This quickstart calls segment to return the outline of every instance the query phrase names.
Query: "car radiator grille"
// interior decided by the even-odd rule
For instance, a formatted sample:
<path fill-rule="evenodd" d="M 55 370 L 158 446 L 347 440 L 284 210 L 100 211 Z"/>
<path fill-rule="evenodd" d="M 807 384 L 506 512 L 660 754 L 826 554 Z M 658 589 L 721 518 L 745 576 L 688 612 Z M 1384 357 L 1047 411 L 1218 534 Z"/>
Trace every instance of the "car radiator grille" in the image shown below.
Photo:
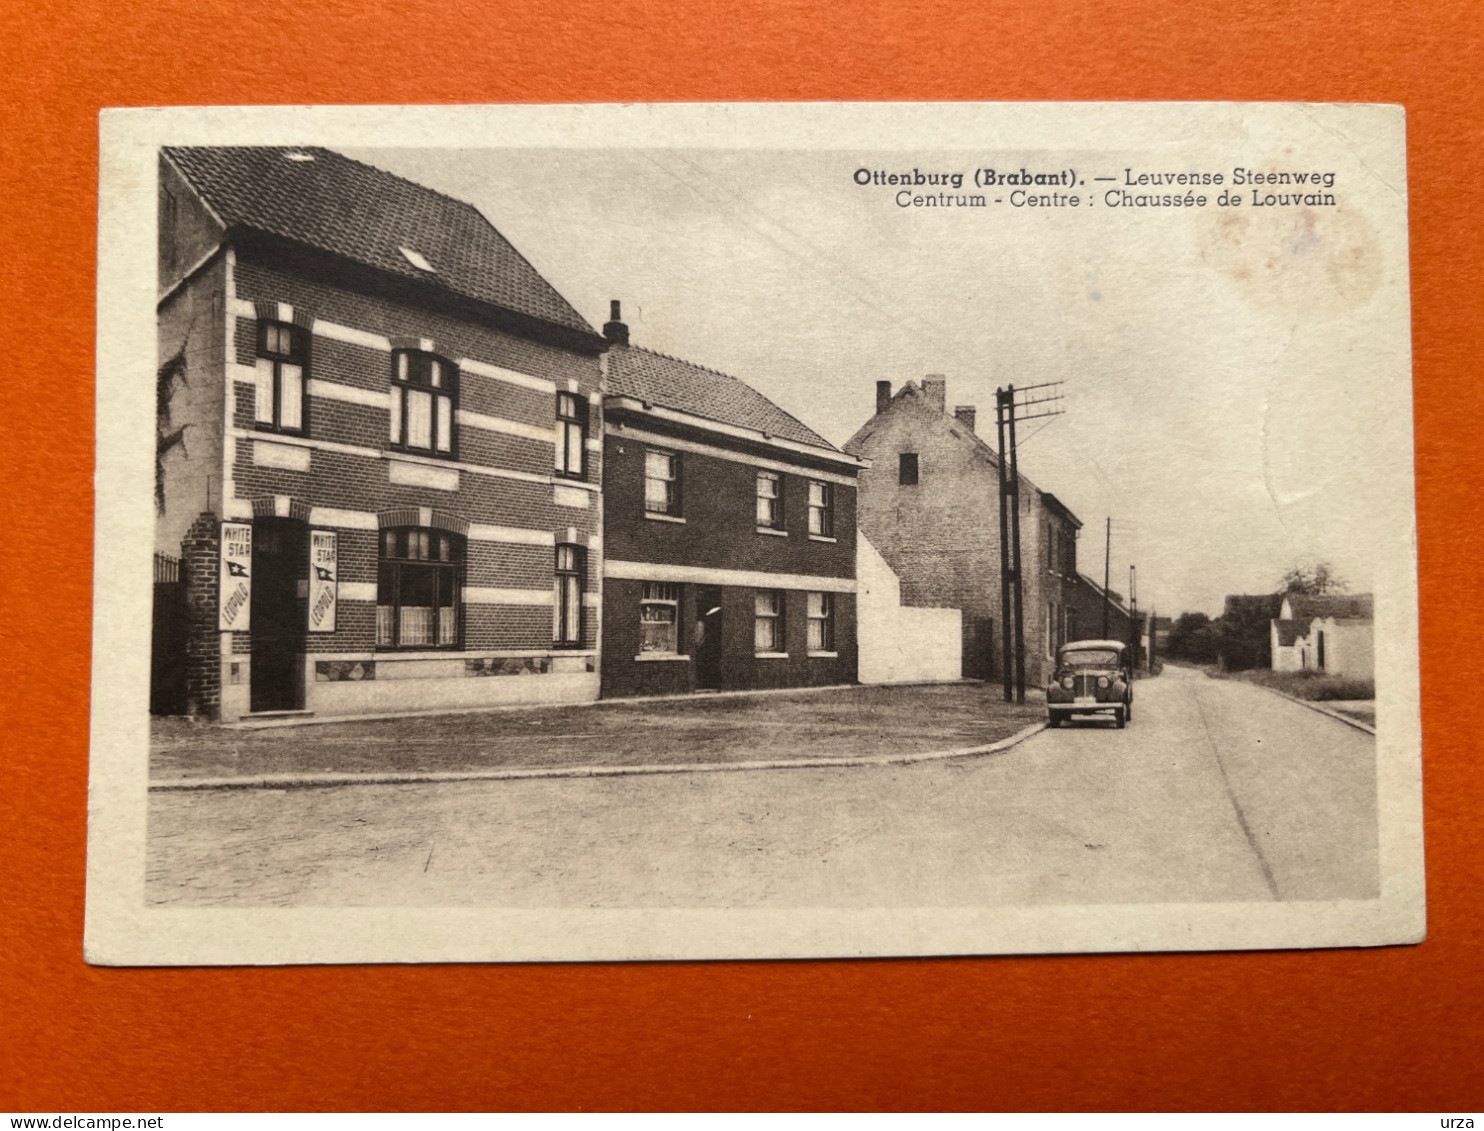
<path fill-rule="evenodd" d="M 1077 675 L 1075 678 L 1074 695 L 1078 697 L 1095 696 L 1097 677 L 1092 675 Z"/>

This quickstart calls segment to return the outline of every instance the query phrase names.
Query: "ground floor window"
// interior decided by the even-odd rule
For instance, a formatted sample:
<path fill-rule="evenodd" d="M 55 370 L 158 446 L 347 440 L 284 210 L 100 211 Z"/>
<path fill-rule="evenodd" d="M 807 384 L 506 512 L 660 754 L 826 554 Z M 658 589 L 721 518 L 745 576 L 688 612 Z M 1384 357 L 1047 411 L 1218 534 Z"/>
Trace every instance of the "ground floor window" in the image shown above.
<path fill-rule="evenodd" d="M 642 592 L 640 610 L 641 633 L 640 654 L 676 654 L 678 650 L 678 614 L 680 599 L 680 585 L 660 582 L 644 582 Z"/>
<path fill-rule="evenodd" d="M 450 532 L 417 528 L 398 528 L 382 530 L 377 605 L 377 647 L 386 649 L 453 648 L 459 647 L 465 539 Z"/>
<path fill-rule="evenodd" d="M 778 590 L 758 590 L 755 596 L 755 653 L 775 653 L 784 651 L 783 642 L 783 618 L 784 602 L 783 593 Z"/>
<path fill-rule="evenodd" d="M 561 647 L 577 647 L 581 645 L 583 549 L 578 545 L 558 544 L 556 548 L 555 579 L 554 643 Z"/>
<path fill-rule="evenodd" d="M 812 652 L 832 652 L 835 648 L 834 617 L 834 594 L 826 592 L 810 592 L 807 599 L 808 639 L 808 650 Z"/>

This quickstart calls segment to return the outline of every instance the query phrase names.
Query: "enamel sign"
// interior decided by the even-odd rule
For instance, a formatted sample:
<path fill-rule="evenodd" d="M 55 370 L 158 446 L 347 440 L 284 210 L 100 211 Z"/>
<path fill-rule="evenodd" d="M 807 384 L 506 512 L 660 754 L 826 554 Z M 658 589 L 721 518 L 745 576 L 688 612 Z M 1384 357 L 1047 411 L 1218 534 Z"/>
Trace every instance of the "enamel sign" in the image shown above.
<path fill-rule="evenodd" d="M 309 632 L 334 632 L 336 625 L 337 583 L 337 536 L 334 532 L 310 531 L 310 572 L 308 626 Z"/>
<path fill-rule="evenodd" d="M 236 523 L 222 523 L 221 534 L 219 595 L 219 629 L 224 631 L 249 629 L 250 624 L 252 553 L 252 528 L 250 524 Z"/>

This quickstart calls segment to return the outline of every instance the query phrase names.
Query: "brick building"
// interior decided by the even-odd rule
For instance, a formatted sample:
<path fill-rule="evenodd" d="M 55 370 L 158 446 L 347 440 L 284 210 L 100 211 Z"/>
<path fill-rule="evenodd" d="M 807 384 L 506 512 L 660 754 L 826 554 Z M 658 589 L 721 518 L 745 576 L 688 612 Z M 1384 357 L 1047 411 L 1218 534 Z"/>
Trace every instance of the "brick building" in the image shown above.
<path fill-rule="evenodd" d="M 297 148 L 167 148 L 160 162 L 158 554 L 180 557 L 185 655 L 161 657 L 190 713 L 222 719 L 300 710 L 320 714 L 593 699 L 597 693 L 602 339 L 475 208 L 331 151 Z"/>
<path fill-rule="evenodd" d="M 1003 674 L 998 454 L 976 433 L 977 413 L 973 406 L 960 406 L 948 415 L 945 378 L 931 375 L 918 383 L 909 381 L 893 395 L 890 381 L 877 382 L 876 414 L 845 444 L 846 451 L 864 458 L 869 466 L 859 477 L 860 528 L 900 577 L 903 604 L 924 607 L 957 607 L 963 609 L 962 668 L 964 677 L 987 679 Z M 1019 501 L 1027 682 L 1043 683 L 1059 643 L 1101 635 L 1101 589 L 1078 573 L 1077 546 L 1081 522 L 1058 498 L 1037 488 L 1022 471 Z M 1117 626 L 1126 640 L 1129 626 L 1126 615 Z"/>
<path fill-rule="evenodd" d="M 744 383 L 725 374 L 631 345 L 616 302 L 604 332 L 609 342 L 604 409 L 602 692 L 603 696 L 655 695 L 707 689 L 750 689 L 844 684 L 856 680 L 856 481 L 863 461 L 845 454 Z"/>

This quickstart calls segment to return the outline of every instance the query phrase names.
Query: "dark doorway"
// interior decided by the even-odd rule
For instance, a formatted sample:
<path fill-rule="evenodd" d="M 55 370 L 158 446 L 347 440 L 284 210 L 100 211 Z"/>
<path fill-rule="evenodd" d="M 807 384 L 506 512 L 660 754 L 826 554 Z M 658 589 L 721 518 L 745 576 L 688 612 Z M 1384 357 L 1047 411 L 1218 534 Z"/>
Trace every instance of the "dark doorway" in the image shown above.
<path fill-rule="evenodd" d="M 695 688 L 713 690 L 721 688 L 722 630 L 722 589 L 714 586 L 698 586 L 696 592 L 695 673 Z"/>
<path fill-rule="evenodd" d="M 297 710 L 303 707 L 302 671 L 305 636 L 308 566 L 305 524 L 295 520 L 258 518 L 253 523 L 252 562 L 250 708 L 253 712 Z"/>

